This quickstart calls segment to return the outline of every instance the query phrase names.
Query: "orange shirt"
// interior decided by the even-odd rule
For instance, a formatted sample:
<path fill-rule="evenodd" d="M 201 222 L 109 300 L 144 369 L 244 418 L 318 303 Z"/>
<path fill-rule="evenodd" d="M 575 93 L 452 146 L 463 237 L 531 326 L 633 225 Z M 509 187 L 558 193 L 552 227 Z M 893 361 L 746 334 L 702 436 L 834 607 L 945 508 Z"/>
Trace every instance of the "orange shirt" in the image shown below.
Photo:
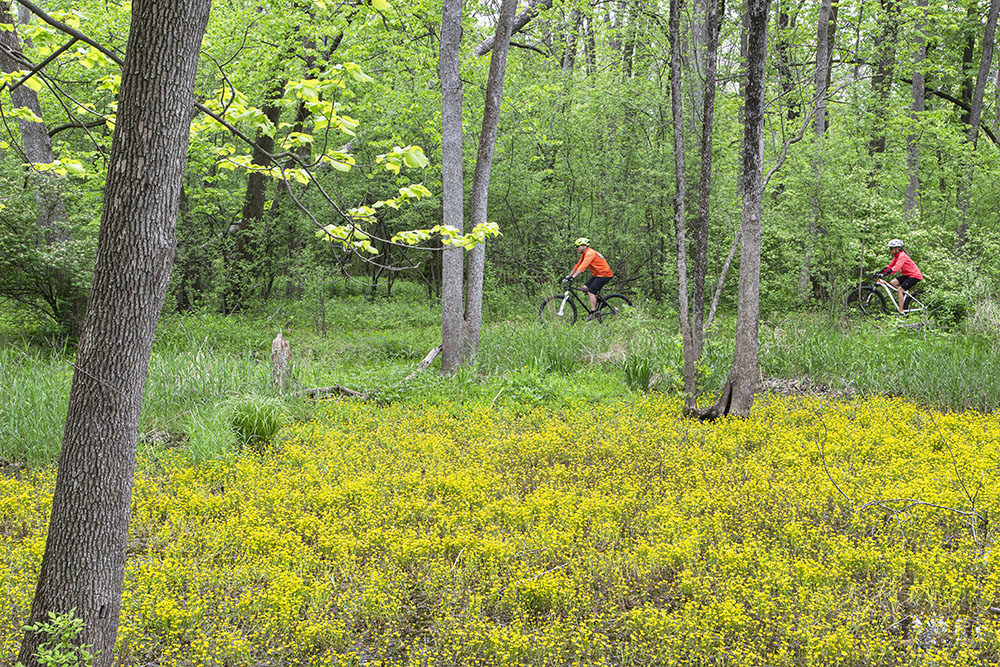
<path fill-rule="evenodd" d="M 602 255 L 592 248 L 588 247 L 581 256 L 579 260 L 572 270 L 572 272 L 581 272 L 588 268 L 595 277 L 613 277 L 613 273 L 608 263 Z"/>

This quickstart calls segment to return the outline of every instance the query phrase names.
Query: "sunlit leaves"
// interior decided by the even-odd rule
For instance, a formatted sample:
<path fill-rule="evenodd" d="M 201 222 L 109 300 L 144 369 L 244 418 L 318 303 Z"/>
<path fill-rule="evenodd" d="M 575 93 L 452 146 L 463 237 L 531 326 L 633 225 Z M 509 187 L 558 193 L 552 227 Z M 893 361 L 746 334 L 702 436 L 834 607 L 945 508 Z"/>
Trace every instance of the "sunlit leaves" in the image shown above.
<path fill-rule="evenodd" d="M 404 164 L 408 167 L 418 169 L 423 169 L 427 167 L 429 162 L 422 150 L 419 146 L 410 145 L 403 148 L 397 146 L 389 153 L 377 156 L 377 162 L 384 165 L 386 168 L 394 173 L 399 174 L 401 169 Z"/>
<path fill-rule="evenodd" d="M 60 176 L 65 176 L 69 175 L 78 176 L 83 176 L 86 170 L 82 162 L 68 158 L 56 159 L 51 163 L 34 163 L 29 166 L 38 171 L 55 173 Z"/>
<path fill-rule="evenodd" d="M 32 110 L 26 107 L 19 107 L 5 112 L 9 115 L 21 120 L 33 123 L 42 123 L 45 121 L 36 115 Z"/>

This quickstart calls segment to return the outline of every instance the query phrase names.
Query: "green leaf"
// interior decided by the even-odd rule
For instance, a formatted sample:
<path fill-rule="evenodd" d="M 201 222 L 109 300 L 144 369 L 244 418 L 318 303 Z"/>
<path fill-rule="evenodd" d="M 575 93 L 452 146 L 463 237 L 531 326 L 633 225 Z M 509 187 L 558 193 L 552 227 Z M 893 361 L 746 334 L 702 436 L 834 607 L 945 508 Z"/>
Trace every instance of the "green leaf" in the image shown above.
<path fill-rule="evenodd" d="M 33 76 L 28 79 L 23 84 L 36 93 L 40 91 L 42 87 L 42 82 L 35 76 Z"/>
<path fill-rule="evenodd" d="M 372 0 L 372 4 L 375 9 L 379 11 L 385 11 L 388 7 L 388 0 Z"/>
<path fill-rule="evenodd" d="M 35 123 L 42 123 L 45 121 L 36 115 L 32 110 L 27 107 L 19 107 L 7 112 L 12 116 L 20 120 Z"/>

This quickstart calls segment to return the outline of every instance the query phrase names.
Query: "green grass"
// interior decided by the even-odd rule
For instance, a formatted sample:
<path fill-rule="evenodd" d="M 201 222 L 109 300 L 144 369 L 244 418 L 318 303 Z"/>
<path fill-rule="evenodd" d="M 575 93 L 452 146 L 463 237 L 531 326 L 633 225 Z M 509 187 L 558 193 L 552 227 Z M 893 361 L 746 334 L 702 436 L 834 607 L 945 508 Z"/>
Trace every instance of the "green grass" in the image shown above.
<path fill-rule="evenodd" d="M 225 407 L 245 396 L 271 397 L 270 345 L 279 330 L 292 343 L 292 389 L 345 385 L 381 403 L 412 400 L 459 400 L 472 403 L 533 405 L 571 401 L 598 402 L 646 387 L 656 374 L 655 391 L 679 393 L 682 352 L 675 317 L 638 304 L 633 317 L 610 324 L 547 328 L 536 320 L 532 304 L 526 304 L 518 318 L 484 323 L 479 354 L 453 378 L 441 378 L 436 365 L 416 378 L 407 379 L 419 362 L 440 340 L 439 310 L 416 285 L 398 285 L 392 300 L 344 294 L 325 302 L 325 322 L 319 321 L 310 303 L 285 303 L 251 315 L 169 314 L 161 318 L 152 353 L 140 427 L 140 441 L 144 447 L 179 449 L 196 460 L 227 456 L 236 443 Z M 944 409 L 993 411 L 1000 405 L 1000 353 L 994 336 L 980 327 L 968 333 L 848 323 L 822 315 L 794 314 L 761 323 L 760 373 L 764 378 L 790 380 L 807 387 L 839 393 L 903 395 Z M 59 450 L 72 370 L 72 353 L 61 347 L 18 342 L 0 347 L 0 458 L 34 465 L 54 460 Z M 731 362 L 735 321 L 729 316 L 714 324 L 698 372 L 707 399 L 724 384 Z M 285 401 L 289 415 L 307 416 L 311 404 L 294 398 Z"/>

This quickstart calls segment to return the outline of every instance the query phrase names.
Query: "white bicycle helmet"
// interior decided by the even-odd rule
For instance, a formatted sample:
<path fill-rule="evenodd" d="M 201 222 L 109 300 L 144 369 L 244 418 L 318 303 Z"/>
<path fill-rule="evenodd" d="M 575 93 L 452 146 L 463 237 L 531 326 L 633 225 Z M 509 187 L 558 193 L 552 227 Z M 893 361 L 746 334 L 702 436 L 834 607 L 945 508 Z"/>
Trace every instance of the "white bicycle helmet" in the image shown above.
<path fill-rule="evenodd" d="M 899 248 L 904 248 L 904 242 L 899 239 L 893 239 L 888 242 L 888 249 Z"/>

